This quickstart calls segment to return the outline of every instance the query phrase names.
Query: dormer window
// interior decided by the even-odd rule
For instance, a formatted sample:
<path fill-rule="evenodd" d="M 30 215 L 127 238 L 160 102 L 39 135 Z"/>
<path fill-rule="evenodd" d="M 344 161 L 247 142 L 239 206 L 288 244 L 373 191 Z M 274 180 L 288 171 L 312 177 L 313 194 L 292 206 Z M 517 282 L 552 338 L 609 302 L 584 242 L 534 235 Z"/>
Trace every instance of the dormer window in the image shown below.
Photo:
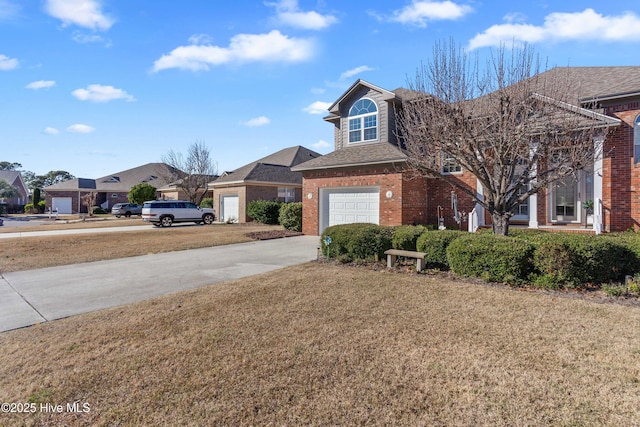
<path fill-rule="evenodd" d="M 375 140 L 378 138 L 377 134 L 378 112 L 376 104 L 372 100 L 364 98 L 356 102 L 349 111 L 349 143 L 369 141 Z"/>

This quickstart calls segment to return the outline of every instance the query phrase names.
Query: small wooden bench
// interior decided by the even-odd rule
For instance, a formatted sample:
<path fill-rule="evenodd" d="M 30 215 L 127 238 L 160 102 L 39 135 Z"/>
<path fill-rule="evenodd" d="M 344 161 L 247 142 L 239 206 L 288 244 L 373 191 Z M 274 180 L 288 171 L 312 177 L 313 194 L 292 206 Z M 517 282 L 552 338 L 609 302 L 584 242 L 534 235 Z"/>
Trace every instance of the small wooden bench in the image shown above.
<path fill-rule="evenodd" d="M 410 251 L 394 249 L 390 249 L 384 252 L 384 254 L 387 255 L 387 267 L 392 268 L 395 264 L 397 260 L 397 257 L 414 258 L 417 260 L 416 266 L 416 270 L 419 272 L 425 269 L 426 265 L 425 258 L 427 254 L 422 252 Z"/>

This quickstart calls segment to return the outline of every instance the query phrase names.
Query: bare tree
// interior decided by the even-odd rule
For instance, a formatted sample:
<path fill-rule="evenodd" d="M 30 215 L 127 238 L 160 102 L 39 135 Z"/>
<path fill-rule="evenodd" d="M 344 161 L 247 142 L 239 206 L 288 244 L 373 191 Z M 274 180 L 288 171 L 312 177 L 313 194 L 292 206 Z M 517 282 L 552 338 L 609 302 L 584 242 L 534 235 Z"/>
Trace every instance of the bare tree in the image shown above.
<path fill-rule="evenodd" d="M 188 147 L 186 155 L 170 150 L 167 154 L 162 157 L 162 161 L 170 167 L 172 176 L 164 178 L 184 192 L 187 198 L 198 205 L 206 195 L 207 184 L 215 178 L 217 171 L 217 167 L 212 159 L 208 147 L 202 142 L 198 141 Z"/>
<path fill-rule="evenodd" d="M 473 57 L 450 41 L 434 45 L 432 61 L 418 69 L 414 80 L 408 84 L 414 95 L 397 113 L 399 135 L 409 153 L 409 168 L 421 176 L 444 180 L 469 195 L 490 213 L 494 234 L 507 235 L 511 218 L 519 206 L 531 196 L 557 181 L 590 167 L 602 152 L 602 144 L 608 128 L 605 116 L 578 106 L 578 89 L 571 80 L 569 68 L 540 73 L 540 62 L 529 47 L 511 50 L 508 56 L 504 47 L 494 51 L 482 67 L 477 55 Z M 443 174 L 443 166 L 455 164 L 472 173 L 483 186 L 483 196 L 478 196 L 475 186 L 471 188 L 452 174 Z"/>
<path fill-rule="evenodd" d="M 93 206 L 95 206 L 96 201 L 97 197 L 97 193 L 95 192 L 90 192 L 83 195 L 82 195 L 81 199 L 83 206 L 85 206 L 90 217 L 93 216 Z"/>

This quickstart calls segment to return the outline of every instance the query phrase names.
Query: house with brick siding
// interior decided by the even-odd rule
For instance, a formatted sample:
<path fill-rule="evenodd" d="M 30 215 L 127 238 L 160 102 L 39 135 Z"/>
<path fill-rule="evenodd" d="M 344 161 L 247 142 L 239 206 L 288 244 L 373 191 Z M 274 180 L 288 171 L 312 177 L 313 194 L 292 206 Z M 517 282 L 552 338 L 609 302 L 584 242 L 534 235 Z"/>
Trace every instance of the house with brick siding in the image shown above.
<path fill-rule="evenodd" d="M 150 163 L 138 167 L 115 173 L 95 179 L 85 178 L 77 178 L 45 187 L 45 205 L 47 210 L 51 209 L 61 214 L 87 213 L 87 208 L 82 203 L 82 196 L 91 193 L 97 193 L 95 205 L 101 207 L 106 210 L 110 210 L 116 203 L 127 203 L 129 192 L 134 185 L 142 183 L 147 183 L 157 188 L 165 187 L 168 183 L 166 177 L 171 176 L 169 166 L 163 163 Z"/>
<path fill-rule="evenodd" d="M 219 214 L 220 220 L 244 223 L 250 220 L 246 213 L 247 203 L 256 200 L 263 200 L 287 202 L 301 202 L 302 188 L 302 172 L 292 172 L 292 167 L 320 156 L 320 154 L 301 146 L 286 148 L 250 163 L 232 171 L 224 173 L 214 181 L 209 183 L 209 187 L 213 192 L 213 206 Z"/>
<path fill-rule="evenodd" d="M 291 169 L 302 173 L 303 229 L 304 234 L 319 235 L 327 226 L 358 222 L 368 222 L 382 225 L 427 224 L 450 226 L 473 230 L 488 223 L 490 218 L 472 198 L 445 181 L 418 177 L 411 173 L 406 166 L 407 154 L 396 132 L 396 111 L 411 99 L 412 92 L 403 88 L 388 90 L 359 79 L 329 107 L 329 114 L 323 119 L 334 126 L 334 151 L 299 165 Z M 569 230 L 589 230 L 596 233 L 640 228 L 640 67 L 559 67 L 548 70 L 546 78 L 566 78 L 567 72 L 575 84 L 570 95 L 572 109 L 581 112 L 594 112 L 599 121 L 598 126 L 607 130 L 601 157 L 597 158 L 593 167 L 579 173 L 576 178 L 565 178 L 531 197 L 519 207 L 510 222 L 524 227 Z M 481 198 L 483 189 L 474 175 L 458 166 L 453 159 L 441 159 L 442 173 L 450 175 Z M 593 208 L 585 209 L 585 202 L 591 202 Z"/>
<path fill-rule="evenodd" d="M 0 204 L 2 204 L 2 210 L 0 212 L 19 213 L 23 212 L 24 206 L 28 203 L 29 195 L 28 189 L 23 179 L 20 171 L 0 170 L 0 180 L 4 181 L 9 185 L 17 189 L 18 195 L 12 198 L 0 199 Z"/>

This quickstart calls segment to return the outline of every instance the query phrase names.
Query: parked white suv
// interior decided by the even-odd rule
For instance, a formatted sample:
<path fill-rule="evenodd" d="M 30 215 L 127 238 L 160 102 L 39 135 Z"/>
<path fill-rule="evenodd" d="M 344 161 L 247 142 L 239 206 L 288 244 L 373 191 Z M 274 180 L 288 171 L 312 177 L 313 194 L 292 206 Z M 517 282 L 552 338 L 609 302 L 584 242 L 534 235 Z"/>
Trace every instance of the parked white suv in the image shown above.
<path fill-rule="evenodd" d="M 142 219 L 153 224 L 155 226 L 170 227 L 173 223 L 186 222 L 190 222 L 212 224 L 215 220 L 215 211 L 210 208 L 201 208 L 192 202 L 180 200 L 158 200 L 145 202 L 142 209 Z"/>

